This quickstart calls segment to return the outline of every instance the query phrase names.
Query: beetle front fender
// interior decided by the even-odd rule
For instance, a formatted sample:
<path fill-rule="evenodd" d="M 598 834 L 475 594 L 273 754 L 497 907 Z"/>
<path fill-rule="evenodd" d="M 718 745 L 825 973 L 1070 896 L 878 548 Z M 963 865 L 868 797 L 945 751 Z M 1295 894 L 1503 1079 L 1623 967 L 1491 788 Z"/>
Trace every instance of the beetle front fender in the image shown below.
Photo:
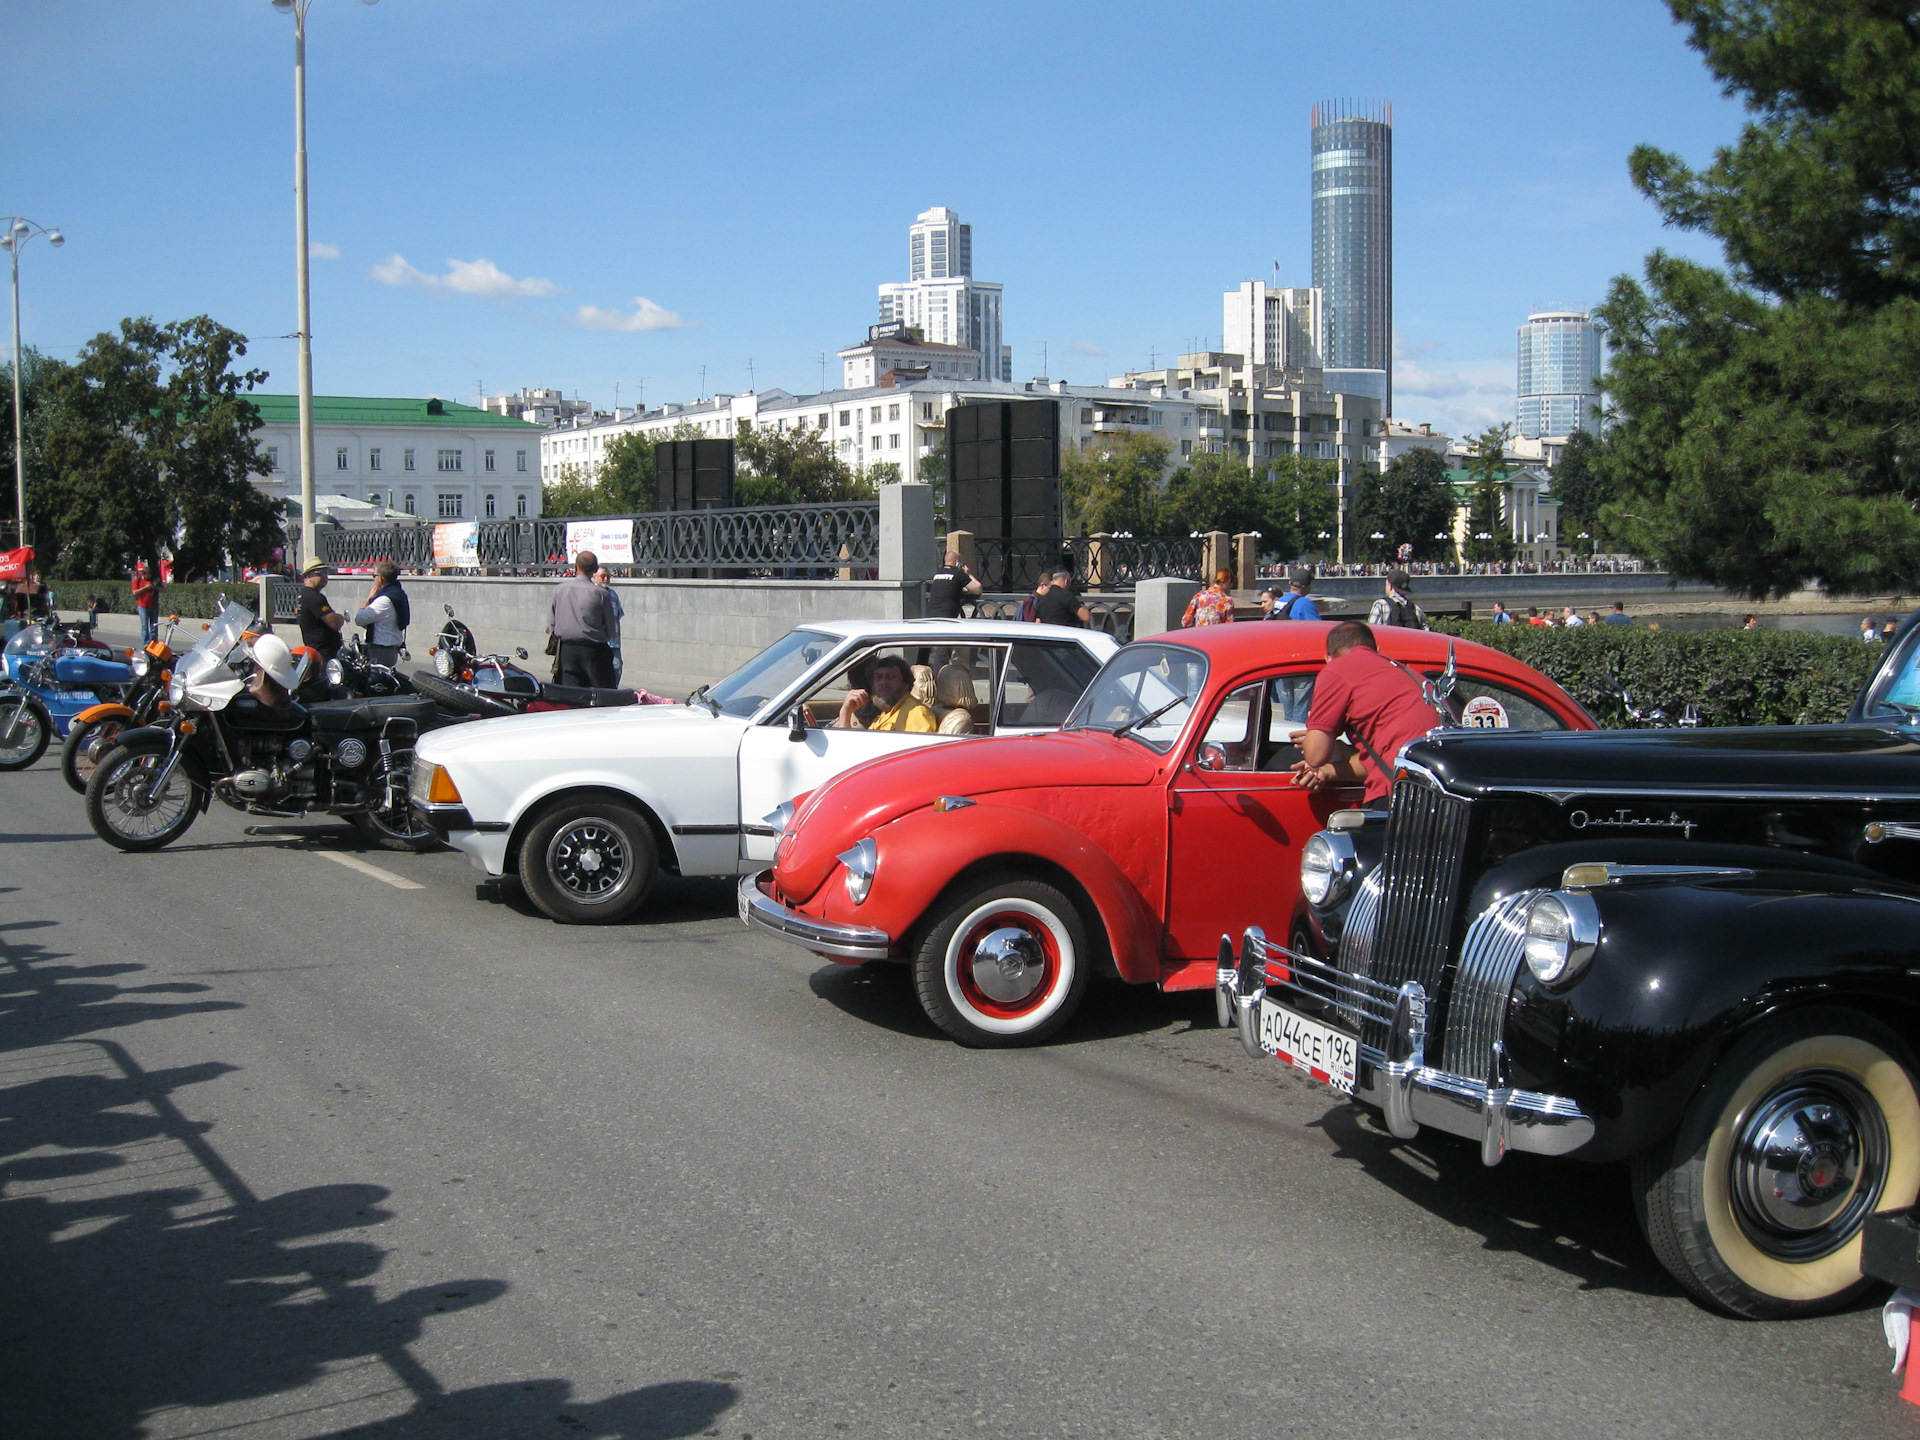
<path fill-rule="evenodd" d="M 840 886 L 828 883 L 826 906 L 829 918 L 876 926 L 901 940 L 921 924 L 930 908 L 963 873 L 1003 860 L 1010 871 L 1036 866 L 1064 871 L 1076 882 L 1096 912 L 1120 977 L 1134 984 L 1159 980 L 1162 924 L 1136 887 L 1105 852 L 1067 825 L 1046 815 L 982 802 L 959 811 L 917 810 L 873 831 L 877 852 L 875 883 L 866 904 L 855 907 Z"/>

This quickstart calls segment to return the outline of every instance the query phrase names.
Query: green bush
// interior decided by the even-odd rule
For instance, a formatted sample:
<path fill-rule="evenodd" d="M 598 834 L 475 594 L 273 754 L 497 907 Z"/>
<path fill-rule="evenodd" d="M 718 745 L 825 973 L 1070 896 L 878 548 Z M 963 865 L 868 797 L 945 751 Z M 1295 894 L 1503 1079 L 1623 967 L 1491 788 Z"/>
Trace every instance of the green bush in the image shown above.
<path fill-rule="evenodd" d="M 1676 721 L 1691 703 L 1707 726 L 1829 723 L 1842 720 L 1883 652 L 1881 647 L 1848 637 L 1765 630 L 1652 631 L 1639 626 L 1593 625 L 1571 628 L 1435 620 L 1433 628 L 1498 649 L 1546 674 L 1582 704 L 1601 726 L 1618 727 L 1629 723 L 1613 689 L 1624 686 L 1642 712 L 1659 708 Z"/>
<path fill-rule="evenodd" d="M 212 619 L 220 613 L 219 595 L 225 593 L 230 600 L 257 609 L 259 588 L 252 582 L 235 582 L 228 584 L 182 583 L 162 586 L 161 597 L 162 614 L 179 613 L 183 618 Z M 58 579 L 48 582 L 63 613 L 85 612 L 89 593 L 100 597 L 100 613 L 134 614 L 129 580 Z"/>

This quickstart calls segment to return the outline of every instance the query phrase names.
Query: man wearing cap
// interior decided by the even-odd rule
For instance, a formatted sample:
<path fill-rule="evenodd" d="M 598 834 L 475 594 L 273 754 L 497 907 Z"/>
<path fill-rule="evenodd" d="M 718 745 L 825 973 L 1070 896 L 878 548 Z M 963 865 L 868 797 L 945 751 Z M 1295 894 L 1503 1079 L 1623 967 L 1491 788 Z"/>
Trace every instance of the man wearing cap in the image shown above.
<path fill-rule="evenodd" d="M 150 575 L 146 563 L 142 561 L 136 564 L 131 589 L 132 596 L 140 623 L 142 646 L 157 638 L 158 630 L 157 624 L 160 587 Z"/>
<path fill-rule="evenodd" d="M 347 617 L 332 609 L 323 593 L 331 574 L 325 562 L 316 558 L 308 561 L 301 571 L 302 591 L 295 610 L 303 644 L 315 650 L 323 662 L 337 655 L 342 645 L 341 633 Z"/>
<path fill-rule="evenodd" d="M 595 552 L 581 551 L 575 561 L 576 573 L 560 583 L 551 594 L 547 629 L 557 642 L 556 682 L 563 685 L 612 689 L 616 684 L 610 643 L 616 624 L 609 590 L 593 582 L 599 563 Z"/>
<path fill-rule="evenodd" d="M 1317 621 L 1323 618 L 1308 593 L 1314 573 L 1312 565 L 1296 565 L 1289 572 L 1289 588 L 1285 599 L 1276 599 L 1271 611 L 1265 618 L 1273 620 Z"/>
<path fill-rule="evenodd" d="M 1428 628 L 1424 615 L 1411 597 L 1409 577 L 1404 569 L 1395 568 L 1388 570 L 1384 578 L 1384 596 L 1374 601 L 1366 621 L 1369 626 L 1395 626 L 1420 629 Z"/>

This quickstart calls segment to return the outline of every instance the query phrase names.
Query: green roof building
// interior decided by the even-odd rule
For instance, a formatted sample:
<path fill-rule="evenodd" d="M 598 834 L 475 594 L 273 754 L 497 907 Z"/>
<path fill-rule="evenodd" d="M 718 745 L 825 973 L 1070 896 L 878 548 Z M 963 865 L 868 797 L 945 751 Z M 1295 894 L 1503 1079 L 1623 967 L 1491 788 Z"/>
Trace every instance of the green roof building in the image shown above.
<path fill-rule="evenodd" d="M 540 426 L 439 398 L 314 396 L 315 492 L 373 502 L 429 521 L 529 517 L 541 514 Z M 254 439 L 274 467 L 256 482 L 268 494 L 297 503 L 301 487 L 297 396 L 277 394 L 249 395 L 262 417 Z"/>

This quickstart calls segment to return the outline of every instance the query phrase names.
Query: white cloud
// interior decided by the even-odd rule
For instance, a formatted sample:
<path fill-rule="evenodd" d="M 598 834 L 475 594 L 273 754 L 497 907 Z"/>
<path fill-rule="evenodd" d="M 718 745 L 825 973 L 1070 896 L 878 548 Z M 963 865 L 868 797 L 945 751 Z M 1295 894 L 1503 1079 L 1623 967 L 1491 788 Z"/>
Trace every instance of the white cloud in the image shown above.
<path fill-rule="evenodd" d="M 1492 425 L 1513 421 L 1515 414 L 1515 374 L 1512 354 L 1481 359 L 1458 360 L 1445 355 L 1445 345 L 1433 340 L 1415 342 L 1395 333 L 1394 418 L 1411 423 L 1429 422 L 1449 435 L 1466 439 Z"/>
<path fill-rule="evenodd" d="M 690 323 L 644 296 L 636 296 L 633 302 L 636 308 L 630 313 L 588 305 L 579 306 L 572 323 L 579 328 L 600 331 L 635 332 L 690 328 Z"/>
<path fill-rule="evenodd" d="M 1077 356 L 1083 356 L 1095 358 L 1105 358 L 1108 354 L 1106 349 L 1094 343 L 1084 340 L 1074 340 L 1068 347 L 1070 353 Z"/>
<path fill-rule="evenodd" d="M 309 242 L 309 258 L 336 260 L 341 258 L 341 251 L 338 245 L 328 242 Z"/>
<path fill-rule="evenodd" d="M 434 293 L 453 293 L 499 299 L 552 296 L 560 291 L 551 280 L 534 277 L 515 279 L 489 260 L 482 258 L 469 261 L 448 259 L 448 274 L 437 276 L 422 272 L 396 253 L 369 269 L 368 276 L 380 283 L 393 286 L 416 286 Z"/>

